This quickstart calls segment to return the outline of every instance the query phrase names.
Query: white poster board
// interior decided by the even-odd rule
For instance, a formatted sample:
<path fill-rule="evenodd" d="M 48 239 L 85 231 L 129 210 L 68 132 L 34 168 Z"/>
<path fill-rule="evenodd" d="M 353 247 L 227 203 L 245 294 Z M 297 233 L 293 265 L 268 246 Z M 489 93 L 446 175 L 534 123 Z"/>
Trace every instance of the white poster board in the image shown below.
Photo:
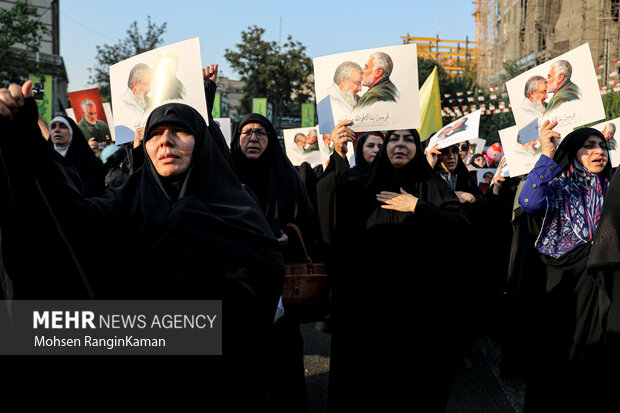
<path fill-rule="evenodd" d="M 77 123 L 76 119 L 75 118 L 75 114 L 73 109 L 71 108 L 66 108 L 65 111 L 66 115 Z"/>
<path fill-rule="evenodd" d="M 529 173 L 539 159 L 542 152 L 540 144 L 537 139 L 524 144 L 520 142 L 519 130 L 517 126 L 512 126 L 498 131 L 505 158 L 509 169 L 512 176 L 521 176 Z"/>
<path fill-rule="evenodd" d="M 116 145 L 115 133 L 113 116 L 111 106 L 109 102 L 103 102 L 102 105 L 103 105 L 104 113 L 105 113 L 108 125 L 111 135 L 112 140 Z"/>
<path fill-rule="evenodd" d="M 558 121 L 558 125 L 554 129 L 564 135 L 577 127 L 606 118 L 597 79 L 589 47 L 587 43 L 540 65 L 514 78 L 506 83 L 507 90 L 521 142 L 525 144 L 538 138 L 539 130 L 545 120 Z"/>
<path fill-rule="evenodd" d="M 161 47 L 132 57 L 116 64 L 110 66 L 110 81 L 112 104 L 114 115 L 116 144 L 133 141 L 136 128 L 144 126 L 151 111 L 156 107 L 164 103 L 173 102 L 180 102 L 190 105 L 200 113 L 208 124 L 207 108 L 203 83 L 199 38 L 193 38 L 188 40 Z"/>
<path fill-rule="evenodd" d="M 313 167 L 326 162 L 325 153 L 320 150 L 320 142 L 323 141 L 323 136 L 318 134 L 318 127 L 314 127 L 296 128 L 283 130 L 284 140 L 284 145 L 287 156 L 296 167 L 304 162 L 308 162 Z"/>
<path fill-rule="evenodd" d="M 421 128 L 418 88 L 417 53 L 415 44 L 408 44 L 348 52 L 320 57 L 313 59 L 319 130 L 320 134 L 329 134 L 341 120 L 352 120 L 353 124 L 349 127 L 356 132 L 379 130 L 416 129 Z"/>
<path fill-rule="evenodd" d="M 229 118 L 214 118 L 213 120 L 218 124 L 225 138 L 227 144 L 229 148 L 230 148 L 232 137 L 232 130 L 231 119 Z"/>
<path fill-rule="evenodd" d="M 478 139 L 481 109 L 476 111 L 458 119 L 442 128 L 441 130 L 431 137 L 427 148 L 432 148 L 436 143 L 440 149 L 448 147 L 461 142 L 477 140 Z"/>

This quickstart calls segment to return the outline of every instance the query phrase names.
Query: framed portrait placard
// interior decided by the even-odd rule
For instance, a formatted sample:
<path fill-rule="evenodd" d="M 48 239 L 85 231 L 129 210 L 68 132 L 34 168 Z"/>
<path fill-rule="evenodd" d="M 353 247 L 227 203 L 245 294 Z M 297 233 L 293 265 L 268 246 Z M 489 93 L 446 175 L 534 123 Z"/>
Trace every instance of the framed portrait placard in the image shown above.
<path fill-rule="evenodd" d="M 308 162 L 313 167 L 318 165 L 326 161 L 325 155 L 320 149 L 319 144 L 323 137 L 322 135 L 318 134 L 318 129 L 315 125 L 314 127 L 296 128 L 283 130 L 285 151 L 288 157 L 295 166 L 297 166 L 304 162 Z"/>
<path fill-rule="evenodd" d="M 173 102 L 181 102 L 193 107 L 202 115 L 208 125 L 208 119 L 202 73 L 199 39 L 194 38 L 155 49 L 132 57 L 116 64 L 110 66 L 110 81 L 112 104 L 114 115 L 116 140 L 117 144 L 128 142 L 134 139 L 135 130 L 140 127 L 144 127 L 149 114 L 154 108 L 164 103 Z"/>
<path fill-rule="evenodd" d="M 319 134 L 329 134 L 340 121 L 353 120 L 350 128 L 357 132 L 380 130 L 409 129 L 416 129 L 421 127 L 418 88 L 417 53 L 415 44 L 408 44 L 355 51 L 325 56 L 313 59 L 316 97 L 319 123 Z"/>
<path fill-rule="evenodd" d="M 521 143 L 518 126 L 512 126 L 498 131 L 506 162 L 512 176 L 520 176 L 529 173 L 539 159 L 542 152 L 539 141 L 535 140 L 525 143 Z"/>
<path fill-rule="evenodd" d="M 518 131 L 521 143 L 525 144 L 538 139 L 540 128 L 546 120 L 559 122 L 554 129 L 564 135 L 568 133 L 577 127 L 600 120 L 605 118 L 604 108 L 589 47 L 587 43 L 538 66 L 508 81 L 506 86 Z"/>

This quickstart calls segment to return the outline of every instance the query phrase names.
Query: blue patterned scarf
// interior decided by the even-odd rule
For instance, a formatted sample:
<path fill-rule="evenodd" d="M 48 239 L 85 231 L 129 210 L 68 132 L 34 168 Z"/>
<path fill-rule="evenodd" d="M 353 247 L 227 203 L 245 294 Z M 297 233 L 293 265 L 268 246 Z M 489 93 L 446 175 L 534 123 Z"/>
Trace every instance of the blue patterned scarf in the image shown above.
<path fill-rule="evenodd" d="M 605 195 L 608 185 L 608 178 L 601 174 L 594 174 L 582 166 L 580 162 L 574 159 L 571 166 L 560 175 L 550 182 L 547 194 L 547 209 L 542 229 L 534 247 L 542 254 L 556 258 L 560 257 L 582 244 L 592 241 L 599 221 Z"/>

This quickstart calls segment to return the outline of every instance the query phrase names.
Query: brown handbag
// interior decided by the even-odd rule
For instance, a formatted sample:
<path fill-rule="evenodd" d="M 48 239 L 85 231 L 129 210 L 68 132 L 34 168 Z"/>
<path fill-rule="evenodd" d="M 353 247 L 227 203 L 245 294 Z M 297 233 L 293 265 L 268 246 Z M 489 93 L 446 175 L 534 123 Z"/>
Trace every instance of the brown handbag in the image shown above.
<path fill-rule="evenodd" d="M 282 297 L 285 313 L 303 323 L 326 320 L 329 315 L 329 309 L 330 289 L 328 283 L 326 270 L 324 264 L 320 263 L 313 263 L 307 252 L 302 236 L 297 226 L 291 223 L 286 225 L 294 229 L 300 240 L 306 259 L 305 263 L 291 263 L 285 265 L 285 276 Z"/>

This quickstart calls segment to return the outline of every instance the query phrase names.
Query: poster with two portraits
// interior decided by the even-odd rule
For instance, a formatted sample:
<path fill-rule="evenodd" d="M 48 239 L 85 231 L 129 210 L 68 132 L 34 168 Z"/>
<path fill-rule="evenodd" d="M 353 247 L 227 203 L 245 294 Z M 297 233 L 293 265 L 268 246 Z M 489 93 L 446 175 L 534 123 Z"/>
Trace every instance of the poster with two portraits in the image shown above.
<path fill-rule="evenodd" d="M 348 127 L 357 132 L 405 129 L 417 129 L 421 127 L 420 115 L 416 44 L 407 44 L 360 50 L 313 58 L 316 101 L 320 135 L 330 134 L 338 123 L 344 120 L 350 120 L 354 123 Z"/>
<path fill-rule="evenodd" d="M 288 129 L 283 130 L 284 144 L 286 154 L 293 165 L 298 166 L 305 162 L 314 167 L 322 164 L 325 167 L 329 158 L 334 150 L 334 144 L 331 138 L 331 134 L 322 134 L 318 133 L 319 125 L 312 127 L 308 127 Z M 347 158 L 351 164 L 354 153 L 353 145 L 350 141 L 347 145 Z"/>
<path fill-rule="evenodd" d="M 587 43 L 521 74 L 506 83 L 507 90 L 515 121 L 516 126 L 499 131 L 501 141 L 508 164 L 508 168 L 511 176 L 518 176 L 529 173 L 539 158 L 541 151 L 538 139 L 540 129 L 545 121 L 558 122 L 554 130 L 565 136 L 576 128 L 606 118 L 597 78 L 589 47 Z"/>
<path fill-rule="evenodd" d="M 133 141 L 136 129 L 144 127 L 149 114 L 156 107 L 167 102 L 181 102 L 193 107 L 203 116 L 208 125 L 208 119 L 203 80 L 199 38 L 196 37 L 142 53 L 110 66 L 110 82 L 112 106 L 114 117 L 116 143 L 120 144 Z"/>

